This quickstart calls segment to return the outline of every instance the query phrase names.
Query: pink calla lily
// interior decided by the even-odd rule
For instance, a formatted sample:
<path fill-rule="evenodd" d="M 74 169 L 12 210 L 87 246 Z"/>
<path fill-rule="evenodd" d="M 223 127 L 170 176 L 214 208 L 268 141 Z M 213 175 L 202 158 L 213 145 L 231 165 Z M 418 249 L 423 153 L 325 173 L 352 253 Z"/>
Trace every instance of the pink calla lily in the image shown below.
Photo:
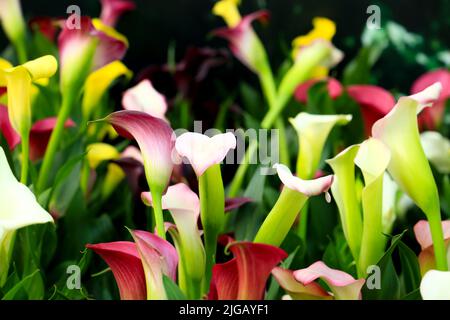
<path fill-rule="evenodd" d="M 425 109 L 419 116 L 419 126 L 422 128 L 426 128 L 430 130 L 434 130 L 439 126 L 442 121 L 445 110 L 446 103 L 450 96 L 450 71 L 443 69 L 438 69 L 433 71 L 425 73 L 416 80 L 413 84 L 411 88 L 411 94 L 415 94 L 423 90 L 433 84 L 433 83 L 440 82 L 442 86 L 442 89 L 439 96 L 433 104 L 433 107 Z"/>
<path fill-rule="evenodd" d="M 308 80 L 297 87 L 294 94 L 296 100 L 302 103 L 306 103 L 308 99 L 308 92 L 310 88 L 319 82 L 325 81 L 329 96 L 333 100 L 337 98 L 342 95 L 343 89 L 342 84 L 335 78 L 330 77 L 323 79 L 312 79 Z"/>
<path fill-rule="evenodd" d="M 259 300 L 264 298 L 264 292 L 267 281 L 273 268 L 277 266 L 287 255 L 284 251 L 276 247 L 270 245 L 247 242 L 231 242 L 228 246 L 229 250 L 233 253 L 234 258 L 226 263 L 220 264 L 216 264 L 213 269 L 209 299 L 228 300 Z"/>
<path fill-rule="evenodd" d="M 372 85 L 352 85 L 347 88 L 348 95 L 359 104 L 364 123 L 365 131 L 367 136 L 370 136 L 372 126 L 377 121 L 389 113 L 395 104 L 395 100 L 390 92 L 380 87 Z"/>
<path fill-rule="evenodd" d="M 425 220 L 419 220 L 414 227 L 414 233 L 417 241 L 421 247 L 421 251 L 418 257 L 421 273 L 423 275 L 430 270 L 436 268 L 435 257 L 432 238 L 430 228 L 429 222 Z M 447 254 L 447 259 L 450 265 L 450 220 L 445 220 L 447 221 L 442 221 L 442 226 L 446 248 Z"/>
<path fill-rule="evenodd" d="M 114 26 L 116 25 L 117 21 L 123 13 L 130 11 L 135 10 L 136 6 L 133 1 L 125 0 L 101 0 L 102 8 L 100 18 L 105 25 Z"/>
<path fill-rule="evenodd" d="M 120 241 L 119 242 L 115 242 L 95 244 L 90 244 L 86 245 L 87 248 L 92 250 L 101 256 L 111 269 L 113 273 L 120 292 L 120 296 L 122 300 L 145 300 L 147 295 L 146 290 L 146 285 L 144 271 L 138 251 L 134 242 Z"/>
<path fill-rule="evenodd" d="M 1 133 L 4 137 L 5 138 L 10 150 L 12 150 L 20 143 L 21 139 L 19 134 L 13 128 L 9 119 L 7 106 L 0 105 L 0 131 Z"/>
<path fill-rule="evenodd" d="M 236 138 L 232 133 L 228 132 L 224 134 L 219 134 L 212 137 L 192 132 L 188 132 L 179 136 L 176 141 L 175 147 L 179 155 L 188 159 L 198 177 L 202 176 L 205 171 L 214 164 L 220 164 L 230 150 L 236 148 Z"/>
<path fill-rule="evenodd" d="M 149 80 L 144 80 L 135 86 L 127 90 L 124 94 L 122 100 L 122 105 L 125 110 L 132 110 L 144 112 L 149 114 L 152 116 L 162 119 L 166 121 L 165 114 L 167 110 L 167 103 L 165 97 L 161 94 L 154 88 Z"/>
<path fill-rule="evenodd" d="M 234 26 L 218 29 L 214 31 L 215 35 L 225 38 L 229 41 L 230 49 L 235 56 L 245 65 L 251 70 L 257 73 L 265 63 L 266 57 L 260 41 L 252 27 L 252 22 L 256 20 L 263 21 L 267 21 L 269 17 L 269 13 L 266 11 L 258 11 L 244 17 Z"/>
<path fill-rule="evenodd" d="M 165 121 L 142 112 L 136 111 L 119 111 L 111 114 L 103 120 L 110 123 L 116 130 L 119 134 L 127 138 L 132 138 L 136 139 L 142 154 L 144 160 L 145 172 L 151 191 L 161 193 L 165 190 L 170 178 L 173 169 L 172 154 L 172 150 L 175 144 L 173 131 Z"/>
<path fill-rule="evenodd" d="M 332 292 L 335 299 L 344 300 L 356 300 L 361 299 L 361 289 L 365 282 L 365 279 L 354 279 L 351 275 L 339 270 L 329 268 L 326 264 L 319 260 L 307 268 L 294 271 L 293 276 L 294 274 L 295 279 L 304 285 L 308 285 L 319 279 L 323 280 L 328 286 Z"/>

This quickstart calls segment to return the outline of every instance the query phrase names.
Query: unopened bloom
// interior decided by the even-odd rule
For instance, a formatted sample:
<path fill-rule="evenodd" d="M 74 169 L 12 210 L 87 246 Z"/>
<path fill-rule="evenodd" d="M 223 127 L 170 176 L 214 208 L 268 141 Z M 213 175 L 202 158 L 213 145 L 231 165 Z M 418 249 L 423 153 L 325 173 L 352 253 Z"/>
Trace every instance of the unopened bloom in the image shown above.
<path fill-rule="evenodd" d="M 23 15 L 20 0 L 0 0 L 0 21 L 7 36 L 15 47 L 19 58 L 19 61 L 23 63 L 26 59 L 26 42 L 26 24 Z"/>

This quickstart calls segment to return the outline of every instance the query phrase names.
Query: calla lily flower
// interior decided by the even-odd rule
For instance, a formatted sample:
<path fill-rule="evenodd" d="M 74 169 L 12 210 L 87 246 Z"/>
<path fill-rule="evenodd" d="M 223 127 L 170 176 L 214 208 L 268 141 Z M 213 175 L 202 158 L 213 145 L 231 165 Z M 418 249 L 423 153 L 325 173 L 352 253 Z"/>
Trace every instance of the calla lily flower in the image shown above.
<path fill-rule="evenodd" d="M 450 140 L 442 136 L 439 132 L 431 131 L 426 131 L 421 134 L 420 137 L 421 144 L 427 158 L 440 173 L 445 174 L 450 173 Z"/>
<path fill-rule="evenodd" d="M 276 247 L 270 245 L 247 242 L 230 242 L 227 247 L 232 253 L 234 258 L 226 263 L 216 264 L 213 269 L 213 274 L 211 282 L 211 286 L 208 298 L 212 300 L 216 299 L 221 300 L 259 300 L 264 298 L 264 293 L 267 281 L 273 268 L 286 258 L 287 254 L 282 250 Z"/>
<path fill-rule="evenodd" d="M 86 247 L 92 250 L 101 256 L 104 261 L 108 264 L 112 271 L 119 289 L 122 300 L 144 300 L 147 296 L 147 299 L 165 299 L 167 298 L 163 283 L 163 274 L 175 281 L 175 278 L 178 259 L 175 248 L 171 244 L 155 235 L 145 231 L 134 230 L 130 231 L 136 243 L 123 241 L 117 242 L 94 244 L 87 244 Z"/>
<path fill-rule="evenodd" d="M 350 97 L 356 101 L 359 104 L 364 123 L 365 132 L 367 136 L 370 136 L 371 130 L 374 123 L 389 113 L 395 105 L 395 100 L 390 92 L 380 87 L 372 85 L 352 85 L 347 87 L 347 91 Z"/>
<path fill-rule="evenodd" d="M 411 95 L 422 91 L 436 82 L 440 82 L 442 86 L 442 89 L 439 96 L 433 104 L 433 107 L 425 109 L 419 116 L 419 124 L 420 128 L 427 128 L 430 130 L 435 130 L 441 124 L 445 110 L 446 103 L 450 96 L 450 71 L 443 69 L 438 69 L 427 73 L 426 73 L 419 77 L 413 84 L 411 90 Z"/>
<path fill-rule="evenodd" d="M 420 220 L 414 227 L 414 231 L 417 242 L 421 245 L 421 251 L 418 258 L 422 276 L 428 271 L 436 268 L 435 256 L 434 252 L 432 236 L 430 230 L 430 224 L 425 220 Z M 445 220 L 447 221 L 442 221 L 442 228 L 444 236 L 446 251 L 447 260 L 450 265 L 450 220 Z"/>
<path fill-rule="evenodd" d="M 439 197 L 437 187 L 432 174 L 430 166 L 420 143 L 420 139 L 416 116 L 422 109 L 432 104 L 439 96 L 442 87 L 438 82 L 423 91 L 412 96 L 400 98 L 394 108 L 384 117 L 375 123 L 372 128 L 372 135 L 383 142 L 389 148 L 392 157 L 388 167 L 388 171 L 403 191 L 407 193 L 411 198 L 427 216 L 430 223 L 433 237 L 438 269 L 447 270 L 447 262 L 445 258 L 445 251 L 441 226 Z M 415 173 L 413 176 L 411 172 Z"/>
<path fill-rule="evenodd" d="M 25 62 L 27 58 L 26 47 L 26 24 L 22 12 L 21 5 L 19 0 L 0 0 L 0 21 L 7 36 L 14 45 L 18 55 L 20 62 Z"/>
<path fill-rule="evenodd" d="M 362 275 L 369 265 L 375 265 L 383 255 L 386 242 L 386 238 L 383 234 L 383 178 L 391 158 L 390 151 L 381 141 L 372 138 L 365 141 L 361 144 L 354 160 L 355 164 L 360 168 L 364 178 L 365 187 L 362 189 L 361 198 L 363 213 L 363 230 L 361 242 L 361 250 L 359 256 L 359 270 Z"/>
<path fill-rule="evenodd" d="M 308 98 L 308 92 L 310 88 L 322 80 L 323 79 L 310 79 L 299 85 L 295 90 L 294 97 L 295 95 L 296 100 L 302 103 L 306 103 Z M 343 93 L 343 88 L 340 82 L 334 78 L 330 77 L 323 80 L 326 82 L 326 86 L 329 95 L 333 100 L 339 97 Z"/>
<path fill-rule="evenodd" d="M 35 17 L 30 19 L 29 22 L 30 29 L 31 29 L 35 32 L 39 32 L 52 43 L 54 43 L 56 38 L 57 33 L 59 29 L 58 25 L 58 21 L 53 18 L 45 16 L 38 16 L 40 17 Z"/>
<path fill-rule="evenodd" d="M 109 87 L 113 82 L 115 80 L 121 76 L 125 76 L 127 79 L 131 79 L 132 73 L 122 62 L 118 61 L 114 61 L 91 73 L 88 77 L 85 84 L 85 90 L 83 98 L 82 105 L 83 116 L 85 120 L 88 120 L 90 116 L 98 105 L 101 99 Z"/>
<path fill-rule="evenodd" d="M 126 241 L 119 241 L 117 242 L 95 244 L 87 244 L 86 247 L 92 250 L 101 256 L 111 269 L 113 273 L 120 292 L 120 298 L 123 300 L 145 300 L 147 295 L 144 271 L 139 253 L 138 252 L 135 243 Z"/>
<path fill-rule="evenodd" d="M 450 271 L 445 271 L 431 270 L 426 273 L 422 279 L 420 286 L 420 292 L 423 300 L 450 300 Z"/>
<path fill-rule="evenodd" d="M 21 139 L 19 134 L 15 131 L 10 122 L 8 114 L 8 110 L 6 106 L 0 105 L 0 131 L 2 135 L 3 135 L 7 142 L 10 150 L 12 150 L 20 143 Z"/>
<path fill-rule="evenodd" d="M 114 27 L 121 15 L 128 11 L 135 10 L 136 6 L 133 1 L 125 0 L 101 0 L 102 8 L 100 18 L 102 22 L 106 25 Z"/>
<path fill-rule="evenodd" d="M 339 270 L 329 268 L 326 264 L 319 260 L 307 268 L 294 271 L 293 274 L 295 279 L 305 286 L 309 285 L 319 278 L 326 283 L 333 294 L 334 298 L 338 300 L 357 300 L 361 299 L 361 289 L 365 282 L 365 279 L 354 279 L 351 275 Z"/>
<path fill-rule="evenodd" d="M 230 48 L 234 55 L 245 65 L 251 70 L 257 73 L 265 72 L 267 67 L 267 56 L 263 46 L 260 40 L 253 29 L 251 25 L 254 20 L 266 21 L 268 18 L 268 12 L 264 11 L 259 11 L 248 15 L 243 18 L 242 19 L 237 7 L 240 1 L 232 0 L 220 0 L 215 5 L 213 9 L 213 13 L 223 18 L 229 27 L 215 30 L 215 35 L 225 38 L 230 42 Z"/>
<path fill-rule="evenodd" d="M 1 205 L 0 214 L 0 286 L 3 284 L 7 276 L 10 258 L 12 242 L 14 238 L 14 234 L 17 229 L 32 225 L 53 222 L 52 216 L 39 205 L 34 195 L 25 185 L 18 182 L 15 177 L 10 168 L 3 149 L 0 147 L 0 201 Z"/>
<path fill-rule="evenodd" d="M 297 160 L 297 174 L 302 178 L 307 179 L 311 179 L 319 168 L 319 164 L 325 142 L 329 134 L 335 125 L 344 125 L 350 122 L 353 116 L 349 115 L 315 115 L 301 112 L 294 118 L 290 118 L 289 120 L 295 129 L 298 136 L 300 149 Z"/>
<path fill-rule="evenodd" d="M 163 274 L 168 275 L 174 282 L 176 278 L 176 270 L 178 263 L 178 258 L 176 250 L 170 243 L 159 237 L 151 233 L 144 231 L 134 230 L 136 231 L 130 231 L 136 244 L 137 249 L 141 258 L 142 263 L 144 270 L 147 289 L 147 300 L 165 300 L 167 297 L 163 282 Z"/>
<path fill-rule="evenodd" d="M 293 271 L 281 268 L 282 267 L 276 267 L 272 270 L 272 274 L 281 287 L 287 292 L 290 299 L 301 300 L 332 299 L 332 296 L 325 291 L 320 285 L 314 282 L 309 283 L 308 285 L 304 285 L 295 279 Z"/>
<path fill-rule="evenodd" d="M 81 87 L 84 80 L 90 71 L 94 71 L 114 61 L 122 59 L 128 47 L 128 43 L 125 37 L 110 27 L 103 24 L 97 19 L 92 20 L 87 17 L 80 17 L 80 29 L 75 28 L 69 29 L 65 23 L 63 29 L 58 38 L 58 42 L 61 64 L 61 84 L 63 89 L 72 90 Z"/>
<path fill-rule="evenodd" d="M 175 146 L 177 152 L 180 156 L 188 159 L 196 174 L 199 180 L 199 190 L 201 202 L 201 219 L 205 235 L 206 265 L 206 271 L 211 270 L 214 263 L 215 257 L 217 237 L 224 227 L 225 221 L 225 212 L 224 208 L 225 198 L 223 184 L 220 167 L 220 164 L 230 150 L 236 148 L 236 137 L 231 133 L 220 134 L 210 137 L 197 133 L 188 132 L 181 135 L 177 138 Z M 207 274 L 204 290 L 206 290 L 209 285 L 210 274 Z"/>
<path fill-rule="evenodd" d="M 90 169 L 95 169 L 104 161 L 114 160 L 120 158 L 120 154 L 115 147 L 109 144 L 105 143 L 92 143 L 87 148 L 87 158 L 89 165 Z"/>
<path fill-rule="evenodd" d="M 326 193 L 327 202 L 331 201 L 328 191 L 333 181 L 333 175 L 326 176 L 312 180 L 304 180 L 292 174 L 288 167 L 281 164 L 275 164 L 274 167 L 277 171 L 279 178 L 283 182 L 284 187 L 276 203 L 265 219 L 256 236 L 254 242 L 263 243 L 280 246 L 295 221 L 298 214 L 310 196 Z"/>
<path fill-rule="evenodd" d="M 120 135 L 128 138 L 132 138 L 136 139 L 144 159 L 144 164 L 147 181 L 153 196 L 158 232 L 159 237 L 165 237 L 162 212 L 160 199 L 168 184 L 173 169 L 172 152 L 175 145 L 175 136 L 170 126 L 164 121 L 142 112 L 134 111 L 119 111 L 111 114 L 101 121 L 106 121 L 112 125 Z"/>
<path fill-rule="evenodd" d="M 149 114 L 152 116 L 162 119 L 166 121 L 165 115 L 167 110 L 167 103 L 165 97 L 161 94 L 154 88 L 149 80 L 144 80 L 135 86 L 127 90 L 124 94 L 122 100 L 122 105 L 124 109 L 128 110 L 132 110 L 144 112 Z"/>
<path fill-rule="evenodd" d="M 180 259 L 180 266 L 178 270 L 181 289 L 191 298 L 200 298 L 202 280 L 205 274 L 205 253 L 197 225 L 200 211 L 200 204 L 198 196 L 183 183 L 179 183 L 168 188 L 166 193 L 162 198 L 162 208 L 170 211 L 174 220 L 176 228 L 169 228 L 169 231 L 173 236 Z M 153 201 L 150 192 L 143 192 L 142 197 L 145 204 L 151 206 Z"/>
<path fill-rule="evenodd" d="M 301 49 L 312 44 L 314 42 L 318 40 L 324 40 L 330 43 L 336 32 L 336 27 L 334 22 L 329 19 L 322 17 L 317 17 L 313 19 L 313 29 L 309 33 L 305 35 L 299 36 L 293 40 L 294 56 L 297 56 Z M 313 73 L 313 78 L 320 78 L 328 76 L 328 68 L 325 66 L 318 66 Z"/>

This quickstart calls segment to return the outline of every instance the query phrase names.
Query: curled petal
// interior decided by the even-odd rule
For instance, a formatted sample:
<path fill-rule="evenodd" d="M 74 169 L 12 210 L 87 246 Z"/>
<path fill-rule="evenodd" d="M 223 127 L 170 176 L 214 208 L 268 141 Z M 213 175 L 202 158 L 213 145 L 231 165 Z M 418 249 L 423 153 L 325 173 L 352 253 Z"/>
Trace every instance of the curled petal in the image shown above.
<path fill-rule="evenodd" d="M 177 138 L 175 147 L 179 155 L 188 159 L 198 177 L 199 177 L 211 166 L 215 164 L 219 164 L 226 156 L 230 149 L 236 149 L 236 138 L 230 131 L 224 134 L 220 134 L 210 137 L 197 133 L 189 132 L 181 135 Z"/>
<path fill-rule="evenodd" d="M 426 131 L 421 134 L 420 138 L 423 149 L 427 158 L 434 166 L 440 173 L 446 174 L 450 173 L 450 140 L 441 135 L 439 132 L 431 131 Z"/>
<path fill-rule="evenodd" d="M 120 242 L 115 242 L 95 244 L 87 244 L 86 247 L 92 250 L 101 256 L 111 269 L 114 275 L 120 294 L 121 300 L 145 300 L 147 295 L 144 271 L 140 257 L 136 247 L 136 243 L 122 241 Z"/>
<path fill-rule="evenodd" d="M 330 287 L 336 299 L 343 300 L 356 300 L 360 299 L 361 293 L 361 289 L 365 282 L 364 279 L 355 280 L 351 275 L 339 270 L 329 268 L 326 264 L 319 260 L 307 268 L 294 271 L 294 275 L 295 279 L 305 285 L 307 285 L 320 278 Z"/>
<path fill-rule="evenodd" d="M 308 98 L 308 92 L 310 88 L 319 82 L 323 79 L 310 79 L 299 85 L 296 89 L 294 94 L 297 101 L 302 103 L 306 103 Z M 343 88 L 341 84 L 337 79 L 331 77 L 324 80 L 326 81 L 326 85 L 329 95 L 333 100 L 337 98 L 342 94 Z"/>
<path fill-rule="evenodd" d="M 168 184 L 173 169 L 172 154 L 172 150 L 175 144 L 173 131 L 167 123 L 162 120 L 141 112 L 135 111 L 119 111 L 111 114 L 104 119 L 112 125 L 120 135 L 129 138 L 133 138 L 137 141 L 143 156 L 146 176 L 152 192 L 163 192 Z"/>
<path fill-rule="evenodd" d="M 167 103 L 165 97 L 161 94 L 154 88 L 149 80 L 144 80 L 135 86 L 127 90 L 124 94 L 122 100 L 122 105 L 124 109 L 128 110 L 132 110 L 144 112 L 161 119 L 166 120 L 165 115 L 167 108 Z"/>
<path fill-rule="evenodd" d="M 450 271 L 443 271 L 431 270 L 426 273 L 422 279 L 420 286 L 420 292 L 424 300 L 450 300 Z"/>
<path fill-rule="evenodd" d="M 217 264 L 213 267 L 212 286 L 212 296 L 220 300 L 228 299 L 247 300 L 256 300 L 263 299 L 266 283 L 272 269 L 288 256 L 283 250 L 273 246 L 259 243 L 243 242 L 234 242 L 228 245 L 230 250 L 233 254 L 234 258 L 228 262 L 223 264 Z"/>
<path fill-rule="evenodd" d="M 366 134 L 370 136 L 371 129 L 374 123 L 389 113 L 395 104 L 395 100 L 390 92 L 380 87 L 372 85 L 352 85 L 347 88 L 348 95 L 355 100 L 359 104 L 362 115 L 364 121 Z"/>
<path fill-rule="evenodd" d="M 279 267 L 275 267 L 272 271 L 272 274 L 276 280 L 280 285 L 289 295 L 292 299 L 299 300 L 323 299 L 327 299 L 332 298 L 321 286 L 314 282 L 309 283 L 308 285 L 304 285 L 294 278 L 293 271 L 285 269 Z"/>
<path fill-rule="evenodd" d="M 19 144 L 21 140 L 20 136 L 14 129 L 11 124 L 8 114 L 8 110 L 6 106 L 0 105 L 0 131 L 1 133 L 5 138 L 8 144 L 10 150 L 12 150 Z"/>
<path fill-rule="evenodd" d="M 415 224 L 414 229 L 414 233 L 417 241 L 420 245 L 422 250 L 424 250 L 433 245 L 431 234 L 429 223 L 429 222 L 425 220 L 421 220 Z M 445 220 L 447 221 L 442 221 L 442 226 L 444 237 L 444 239 L 450 239 L 450 220 Z"/>
<path fill-rule="evenodd" d="M 30 160 L 35 161 L 42 158 L 44 155 L 52 132 L 55 126 L 57 121 L 57 117 L 51 117 L 36 121 L 31 128 L 30 135 Z M 71 128 L 76 126 L 75 122 L 68 118 L 65 123 L 65 128 Z"/>
<path fill-rule="evenodd" d="M 102 8 L 100 18 L 105 25 L 114 26 L 116 25 L 117 21 L 124 12 L 135 10 L 136 6 L 133 1 L 125 0 L 101 0 Z"/>
<path fill-rule="evenodd" d="M 327 193 L 333 181 L 333 175 L 330 175 L 312 180 L 303 180 L 300 178 L 293 175 L 289 169 L 289 168 L 284 165 L 280 164 L 275 164 L 273 167 L 275 168 L 280 179 L 287 188 L 297 191 L 307 196 L 317 195 L 321 193 Z"/>

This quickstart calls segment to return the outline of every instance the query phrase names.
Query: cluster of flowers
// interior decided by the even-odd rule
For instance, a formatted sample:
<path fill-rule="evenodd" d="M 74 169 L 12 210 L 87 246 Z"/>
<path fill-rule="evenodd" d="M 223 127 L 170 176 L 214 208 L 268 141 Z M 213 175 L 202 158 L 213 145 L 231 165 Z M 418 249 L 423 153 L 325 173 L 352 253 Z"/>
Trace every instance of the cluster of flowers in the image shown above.
<path fill-rule="evenodd" d="M 449 174 L 450 142 L 436 131 L 443 117 L 446 101 L 450 95 L 450 74 L 446 69 L 425 74 L 413 84 L 412 95 L 400 97 L 397 101 L 384 89 L 369 85 L 351 85 L 345 88 L 335 79 L 328 76 L 329 70 L 341 60 L 343 54 L 330 43 L 335 33 L 335 23 L 325 18 L 314 18 L 314 30 L 293 40 L 292 63 L 280 81 L 275 81 L 264 46 L 252 26 L 253 20 L 266 20 L 269 14 L 263 10 L 241 18 L 236 0 L 221 0 L 212 8 L 215 14 L 223 17 L 228 26 L 214 32 L 227 39 L 233 54 L 258 77 L 268 108 L 260 124 L 261 128 L 280 130 L 280 163 L 273 165 L 283 186 L 276 202 L 265 218 L 252 241 L 237 241 L 228 233 L 226 212 L 250 200 L 239 197 L 249 164 L 244 161 L 239 167 L 226 193 L 220 165 L 230 151 L 236 148 L 236 137 L 229 132 L 211 137 L 198 133 L 188 132 L 176 137 L 167 116 L 169 106 L 166 99 L 147 78 L 123 93 L 122 101 L 123 110 L 105 114 L 103 106 L 108 89 L 119 77 L 132 78 L 132 73 L 121 61 L 128 47 L 128 40 L 114 28 L 120 14 L 135 8 L 128 0 L 102 0 L 103 9 L 100 18 L 79 17 L 79 28 L 69 28 L 65 20 L 37 19 L 30 24 L 50 43 L 55 43 L 57 34 L 58 57 L 45 55 L 29 61 L 26 41 L 27 31 L 18 0 L 0 0 L 0 18 L 6 34 L 15 48 L 18 62 L 16 66 L 0 58 L 0 128 L 10 150 L 0 149 L 0 288 L 8 281 L 16 231 L 29 225 L 53 222 L 62 216 L 57 203 L 50 202 L 59 167 L 58 155 L 68 129 L 86 142 L 79 188 L 89 198 L 97 167 L 104 162 L 108 163 L 100 198 L 107 199 L 128 173 L 123 163 L 143 169 L 149 191 L 141 194 L 142 203 L 152 208 L 155 230 L 129 230 L 133 240 L 91 244 L 85 246 L 101 256 L 113 272 L 122 299 L 169 299 L 168 289 L 176 285 L 187 299 L 264 299 L 268 280 L 271 275 L 284 290 L 286 299 L 361 299 L 368 268 L 378 263 L 385 253 L 389 234 L 394 222 L 395 196 L 399 190 L 425 213 L 427 220 L 420 220 L 413 229 L 422 249 L 419 258 L 422 277 L 420 289 L 423 298 L 450 298 L 449 244 L 450 232 L 449 221 L 442 222 L 439 194 L 429 160 L 440 173 Z M 330 190 L 338 209 L 342 230 L 356 267 L 356 276 L 328 267 L 322 260 L 296 271 L 278 266 L 289 255 L 280 247 L 295 223 L 300 212 L 299 237 L 306 240 L 309 197 L 325 194 L 326 202 L 331 202 Z M 295 174 L 289 168 L 283 111 L 293 96 L 302 103 L 307 103 L 309 89 L 319 82 L 325 82 L 330 98 L 338 98 L 344 91 L 360 105 L 367 139 L 344 149 L 326 162 L 333 171 L 329 176 L 320 172 L 324 147 L 333 127 L 346 125 L 353 119 L 351 114 L 313 114 L 302 112 L 289 120 L 298 135 L 299 149 Z M 180 158 L 188 160 L 197 178 L 198 194 L 190 189 L 180 169 Z M 53 115 L 33 122 L 39 104 L 53 100 L 60 104 Z M 108 136 L 119 135 L 137 142 L 138 148 L 130 146 L 122 150 L 104 142 Z M 233 258 L 224 263 L 216 263 L 218 245 L 232 252 Z M 257 150 L 257 142 L 251 141 L 245 157 L 251 157 Z M 19 163 L 21 175 L 20 183 L 12 172 Z M 362 180 L 356 177 L 356 168 L 362 173 Z M 59 64 L 59 81 L 54 78 Z"/>

